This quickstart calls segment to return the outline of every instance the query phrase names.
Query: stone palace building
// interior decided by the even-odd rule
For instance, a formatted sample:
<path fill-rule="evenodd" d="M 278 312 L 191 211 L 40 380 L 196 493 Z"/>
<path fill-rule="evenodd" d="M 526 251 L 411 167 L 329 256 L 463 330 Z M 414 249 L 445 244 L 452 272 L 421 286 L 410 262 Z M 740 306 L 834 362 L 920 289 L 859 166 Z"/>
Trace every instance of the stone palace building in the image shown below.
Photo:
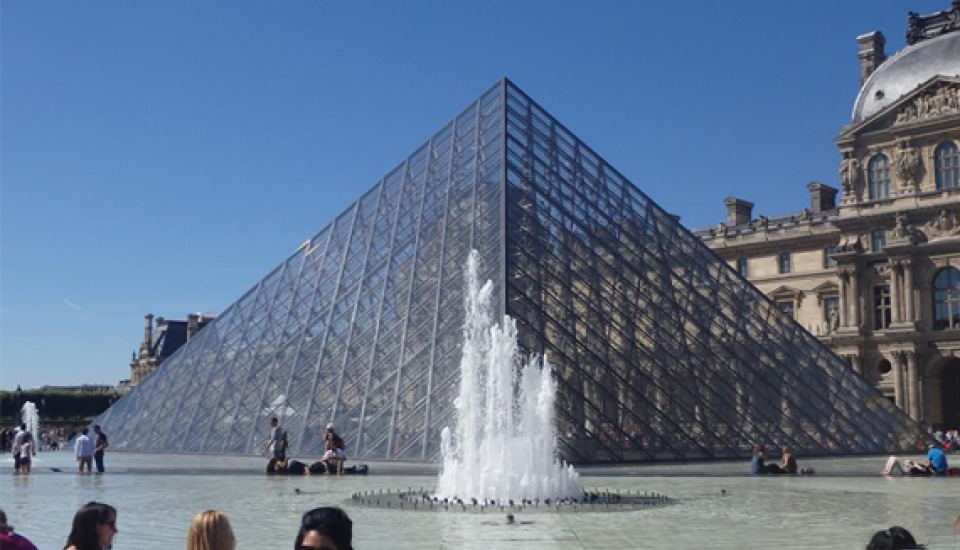
<path fill-rule="evenodd" d="M 816 181 L 807 185 L 811 204 L 800 212 L 782 217 L 753 216 L 753 203 L 737 198 L 726 198 L 727 221 L 697 232 L 704 242 L 773 300 L 784 314 L 794 318 L 834 350 L 913 418 L 932 428 L 960 428 L 960 152 L 960 0 L 954 0 L 950 9 L 924 16 L 912 12 L 908 15 L 907 46 L 888 57 L 882 32 L 872 32 L 858 37 L 861 87 L 849 122 L 835 140 L 840 152 L 839 189 Z"/>
<path fill-rule="evenodd" d="M 195 337 L 200 330 L 216 318 L 213 314 L 206 313 L 189 314 L 187 320 L 167 320 L 162 317 L 157 317 L 154 323 L 154 314 L 146 314 L 144 321 L 144 339 L 138 351 L 133 354 L 130 366 L 131 370 L 130 387 L 135 386 L 157 369 L 159 365 L 189 341 Z"/>

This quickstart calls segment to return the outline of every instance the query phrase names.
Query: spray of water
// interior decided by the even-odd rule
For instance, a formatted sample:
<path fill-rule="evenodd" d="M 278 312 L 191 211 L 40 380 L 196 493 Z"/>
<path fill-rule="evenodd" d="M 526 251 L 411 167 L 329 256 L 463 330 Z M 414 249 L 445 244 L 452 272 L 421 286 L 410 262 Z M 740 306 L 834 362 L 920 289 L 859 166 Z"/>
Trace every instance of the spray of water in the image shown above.
<path fill-rule="evenodd" d="M 39 442 L 40 434 L 40 420 L 36 405 L 30 401 L 24 403 L 21 409 L 21 414 L 22 422 L 26 425 L 26 429 L 32 433 L 36 443 Z"/>
<path fill-rule="evenodd" d="M 466 310 L 459 394 L 455 401 L 456 425 L 452 431 L 448 426 L 442 430 L 442 467 L 438 487 L 439 497 L 496 501 L 577 498 L 582 495 L 578 472 L 558 458 L 554 410 L 557 387 L 546 358 L 533 358 L 520 368 L 516 322 L 506 315 L 501 325 L 494 325 L 491 304 L 492 282 L 488 281 L 481 286 L 478 279 L 478 254 L 474 250 L 469 256 L 466 274 L 465 304 Z"/>

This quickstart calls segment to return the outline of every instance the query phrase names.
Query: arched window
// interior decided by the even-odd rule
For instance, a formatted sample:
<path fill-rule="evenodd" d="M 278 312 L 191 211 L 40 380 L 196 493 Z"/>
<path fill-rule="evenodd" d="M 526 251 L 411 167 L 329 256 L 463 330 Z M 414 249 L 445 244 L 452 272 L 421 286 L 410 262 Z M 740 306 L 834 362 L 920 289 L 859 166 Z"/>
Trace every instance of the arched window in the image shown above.
<path fill-rule="evenodd" d="M 875 200 L 886 199 L 890 197 L 891 185 L 889 163 L 888 158 L 882 154 L 877 154 L 869 160 L 868 168 L 869 190 L 869 200 Z"/>
<path fill-rule="evenodd" d="M 947 267 L 938 272 L 934 280 L 934 330 L 960 329 L 960 270 L 953 267 Z"/>
<path fill-rule="evenodd" d="M 956 144 L 949 141 L 945 141 L 938 146 L 935 151 L 935 161 L 936 183 L 937 189 L 950 189 L 960 187 L 960 153 Z"/>

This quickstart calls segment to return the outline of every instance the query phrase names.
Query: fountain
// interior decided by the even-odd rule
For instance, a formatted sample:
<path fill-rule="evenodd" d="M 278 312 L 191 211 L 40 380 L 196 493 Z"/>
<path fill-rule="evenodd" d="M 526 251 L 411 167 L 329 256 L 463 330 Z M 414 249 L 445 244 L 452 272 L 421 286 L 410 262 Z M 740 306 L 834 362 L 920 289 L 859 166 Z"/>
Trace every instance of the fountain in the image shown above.
<path fill-rule="evenodd" d="M 39 441 L 40 435 L 40 423 L 39 416 L 36 405 L 30 401 L 26 401 L 21 409 L 21 421 L 26 425 L 26 429 L 32 433 L 36 441 Z"/>
<path fill-rule="evenodd" d="M 505 502 L 512 501 L 578 498 L 583 494 L 576 470 L 559 459 L 554 411 L 557 386 L 546 358 L 532 357 L 517 373 L 521 361 L 518 348 L 516 322 L 506 314 L 500 325 L 494 325 L 491 304 L 492 280 L 480 285 L 478 278 L 478 253 L 474 250 L 469 257 L 466 271 L 464 340 L 460 370 L 461 374 L 459 394 L 455 400 L 456 422 L 454 429 L 444 428 L 441 437 L 442 468 L 437 489 L 437 497 L 452 499 L 473 499 Z"/>

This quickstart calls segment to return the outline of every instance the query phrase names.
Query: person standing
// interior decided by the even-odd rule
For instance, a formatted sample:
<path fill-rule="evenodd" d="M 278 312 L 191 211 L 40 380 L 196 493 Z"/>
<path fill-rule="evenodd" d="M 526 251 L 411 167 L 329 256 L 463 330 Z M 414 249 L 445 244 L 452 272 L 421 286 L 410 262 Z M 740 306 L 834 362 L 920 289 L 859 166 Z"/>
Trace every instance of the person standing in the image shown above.
<path fill-rule="evenodd" d="M 13 449 L 15 473 L 21 471 L 21 462 L 22 458 L 21 447 L 30 433 L 26 428 L 26 424 L 21 422 L 19 429 L 14 437 Z"/>
<path fill-rule="evenodd" d="M 75 442 L 75 454 L 78 464 L 80 473 L 83 473 L 85 464 L 88 473 L 92 473 L 92 462 L 94 451 L 93 441 L 88 436 L 89 431 L 88 428 L 83 428 L 80 436 L 78 436 Z"/>
<path fill-rule="evenodd" d="M 94 425 L 94 431 L 97 436 L 95 449 L 94 452 L 94 459 L 96 463 L 96 468 L 99 473 L 104 473 L 105 470 L 104 465 L 104 452 L 109 446 L 107 437 L 99 425 Z"/>
<path fill-rule="evenodd" d="M 20 468 L 22 473 L 31 473 L 32 457 L 36 457 L 36 444 L 30 432 L 28 431 L 22 441 L 20 448 Z"/>
<path fill-rule="evenodd" d="M 286 459 L 285 454 L 287 442 L 285 432 L 279 427 L 278 417 L 272 417 L 269 422 L 270 428 L 270 437 L 265 446 L 265 450 L 271 454 L 271 458 L 276 459 L 279 463 Z"/>

